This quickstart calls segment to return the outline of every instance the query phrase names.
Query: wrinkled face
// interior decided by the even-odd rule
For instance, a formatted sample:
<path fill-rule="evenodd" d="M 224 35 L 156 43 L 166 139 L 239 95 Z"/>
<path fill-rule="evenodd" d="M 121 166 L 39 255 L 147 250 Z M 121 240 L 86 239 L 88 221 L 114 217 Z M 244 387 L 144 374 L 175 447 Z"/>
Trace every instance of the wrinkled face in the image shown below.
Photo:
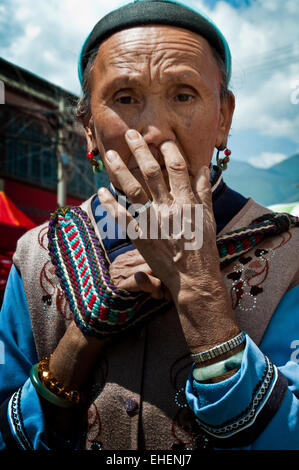
<path fill-rule="evenodd" d="M 91 118 L 85 129 L 89 151 L 97 148 L 102 156 L 110 149 L 117 151 L 136 178 L 143 182 L 138 166 L 126 143 L 124 133 L 131 128 L 138 130 L 143 136 L 154 156 L 162 167 L 164 163 L 160 147 L 163 142 L 170 140 L 176 143 L 185 159 L 191 180 L 196 176 L 201 166 L 210 164 L 215 147 L 225 145 L 231 122 L 234 106 L 233 96 L 225 100 L 220 99 L 221 74 L 207 40 L 198 35 L 180 28 L 167 26 L 148 26 L 132 28 L 116 33 L 101 45 L 90 76 L 89 85 L 91 100 Z M 114 184 L 113 175 L 109 175 Z"/>

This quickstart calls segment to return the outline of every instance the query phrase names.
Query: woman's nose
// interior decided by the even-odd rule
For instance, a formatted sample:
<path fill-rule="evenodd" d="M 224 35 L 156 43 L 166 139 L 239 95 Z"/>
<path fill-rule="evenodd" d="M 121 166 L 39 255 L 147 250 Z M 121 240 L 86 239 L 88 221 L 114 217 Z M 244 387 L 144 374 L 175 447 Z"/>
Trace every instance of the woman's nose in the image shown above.
<path fill-rule="evenodd" d="M 171 121 L 169 113 L 160 106 L 147 105 L 144 109 L 139 121 L 139 131 L 148 145 L 153 146 L 159 148 L 162 143 L 168 140 L 176 141 L 175 133 L 173 129 L 173 124 Z"/>

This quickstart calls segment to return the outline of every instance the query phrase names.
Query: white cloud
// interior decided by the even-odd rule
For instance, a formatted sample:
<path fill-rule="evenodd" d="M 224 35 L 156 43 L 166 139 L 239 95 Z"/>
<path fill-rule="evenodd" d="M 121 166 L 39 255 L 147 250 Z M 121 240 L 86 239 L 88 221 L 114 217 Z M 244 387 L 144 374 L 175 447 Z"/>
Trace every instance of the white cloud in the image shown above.
<path fill-rule="evenodd" d="M 262 152 L 259 156 L 255 156 L 248 159 L 249 163 L 256 167 L 261 168 L 269 168 L 274 165 L 288 158 L 288 156 L 284 154 L 280 153 Z"/>
<path fill-rule="evenodd" d="M 285 137 L 291 139 L 294 143 L 299 143 L 299 105 L 292 103 L 291 97 L 293 92 L 292 85 L 299 82 L 299 59 L 298 26 L 299 13 L 297 0 L 255 0 L 246 8 L 235 9 L 224 2 L 218 2 L 212 15 L 226 37 L 231 47 L 233 72 L 231 84 L 236 97 L 236 109 L 233 124 L 234 131 L 250 129 L 256 130 L 262 135 L 274 137 Z"/>
<path fill-rule="evenodd" d="M 254 130 L 265 136 L 286 137 L 299 145 L 299 104 L 292 103 L 291 97 L 294 92 L 293 83 L 299 83 L 298 0 L 253 0 L 249 6 L 236 9 L 224 1 L 218 1 L 214 9 L 210 10 L 202 0 L 194 0 L 187 3 L 198 6 L 212 18 L 223 32 L 231 47 L 233 62 L 232 88 L 236 96 L 236 108 L 232 131 Z M 80 90 L 77 74 L 77 61 L 82 44 L 88 33 L 99 19 L 110 10 L 124 4 L 127 0 L 111 0 L 107 3 L 96 0 L 52 0 L 52 2 L 31 0 L 4 0 L 4 12 L 0 18 L 0 55 L 6 59 L 19 65 L 79 95 Z"/>
<path fill-rule="evenodd" d="M 98 20 L 111 9 L 123 4 L 124 0 L 111 0 L 107 2 L 101 2 L 97 0 L 66 0 L 62 1 L 54 0 L 50 2 L 30 0 L 4 0 L 3 10 L 4 14 L 0 17 L 0 56 L 50 81 L 54 81 L 58 85 L 77 94 L 81 93 L 77 74 L 77 62 L 81 47 L 87 35 Z"/>
<path fill-rule="evenodd" d="M 31 39 L 35 39 L 40 33 L 41 32 L 41 28 L 39 26 L 30 24 L 26 26 L 25 31 L 27 37 Z"/>

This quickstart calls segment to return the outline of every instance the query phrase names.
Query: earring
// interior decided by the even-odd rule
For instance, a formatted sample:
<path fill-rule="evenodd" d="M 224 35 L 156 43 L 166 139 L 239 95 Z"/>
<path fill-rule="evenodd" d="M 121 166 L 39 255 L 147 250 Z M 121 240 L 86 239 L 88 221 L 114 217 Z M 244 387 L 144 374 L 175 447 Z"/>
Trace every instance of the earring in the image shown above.
<path fill-rule="evenodd" d="M 231 151 L 230 150 L 226 148 L 224 151 L 225 158 L 219 158 L 219 152 L 223 149 L 218 149 L 216 157 L 217 166 L 221 171 L 225 171 L 227 169 L 227 165 L 230 160 Z"/>
<path fill-rule="evenodd" d="M 95 173 L 100 173 L 103 169 L 103 163 L 101 159 L 97 159 L 96 160 L 95 155 L 97 155 L 100 153 L 96 150 L 87 153 L 87 158 L 89 159 L 93 169 L 94 174 Z"/>

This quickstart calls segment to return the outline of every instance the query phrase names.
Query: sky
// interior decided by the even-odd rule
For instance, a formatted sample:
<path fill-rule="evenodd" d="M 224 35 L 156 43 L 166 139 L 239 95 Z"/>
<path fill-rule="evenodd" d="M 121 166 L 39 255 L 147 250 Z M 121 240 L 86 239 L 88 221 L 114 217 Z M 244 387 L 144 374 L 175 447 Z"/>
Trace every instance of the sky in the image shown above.
<path fill-rule="evenodd" d="M 298 0 L 193 0 L 185 3 L 202 11 L 212 19 L 224 34 L 230 46 L 232 57 L 232 75 L 230 86 L 236 97 L 236 107 L 228 144 L 232 152 L 231 158 L 241 160 L 262 168 L 267 168 L 299 152 L 299 7 Z M 77 62 L 81 47 L 90 30 L 103 15 L 127 2 L 120 0 L 102 1 L 98 0 L 0 0 L 0 56 L 9 61 L 75 94 L 80 96 L 80 86 L 77 74 Z"/>

